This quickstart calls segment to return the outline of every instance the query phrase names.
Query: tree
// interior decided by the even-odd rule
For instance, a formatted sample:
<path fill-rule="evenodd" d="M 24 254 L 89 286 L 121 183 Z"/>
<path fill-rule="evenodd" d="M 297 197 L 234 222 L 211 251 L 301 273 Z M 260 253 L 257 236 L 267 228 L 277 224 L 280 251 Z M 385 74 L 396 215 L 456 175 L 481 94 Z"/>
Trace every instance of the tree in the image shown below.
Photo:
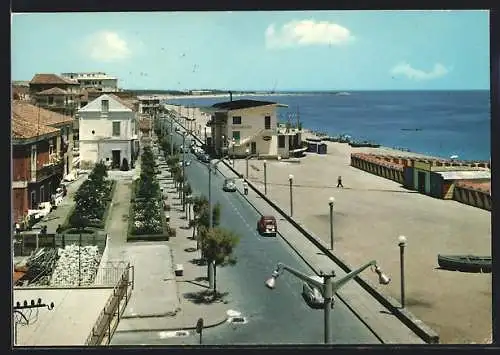
<path fill-rule="evenodd" d="M 187 197 L 191 195 L 192 193 L 192 189 L 188 181 L 184 185 L 183 190 L 185 198 L 186 197 L 183 202 L 184 202 L 183 208 L 185 208 L 185 205 L 188 204 Z"/>
<path fill-rule="evenodd" d="M 217 227 L 206 231 L 202 248 L 202 250 L 204 255 L 209 264 L 213 263 L 214 269 L 214 297 L 217 293 L 216 284 L 216 268 L 236 264 L 236 258 L 233 254 L 234 249 L 240 240 L 232 231 Z"/>

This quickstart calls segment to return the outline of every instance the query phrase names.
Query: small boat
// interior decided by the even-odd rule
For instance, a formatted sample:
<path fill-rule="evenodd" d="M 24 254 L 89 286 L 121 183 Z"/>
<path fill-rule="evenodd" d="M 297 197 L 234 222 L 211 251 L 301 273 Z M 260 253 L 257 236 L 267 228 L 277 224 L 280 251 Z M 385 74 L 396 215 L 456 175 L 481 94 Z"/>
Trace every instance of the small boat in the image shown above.
<path fill-rule="evenodd" d="M 420 131 L 423 129 L 419 128 L 401 128 L 402 131 Z"/>
<path fill-rule="evenodd" d="M 361 141 L 363 142 L 356 141 L 352 141 L 348 143 L 352 147 L 364 147 L 375 148 L 379 148 L 380 146 L 380 144 L 373 143 L 368 141 Z"/>
<path fill-rule="evenodd" d="M 442 269 L 472 272 L 492 273 L 492 257 L 490 256 L 459 255 L 444 255 L 438 254 L 438 264 Z"/>

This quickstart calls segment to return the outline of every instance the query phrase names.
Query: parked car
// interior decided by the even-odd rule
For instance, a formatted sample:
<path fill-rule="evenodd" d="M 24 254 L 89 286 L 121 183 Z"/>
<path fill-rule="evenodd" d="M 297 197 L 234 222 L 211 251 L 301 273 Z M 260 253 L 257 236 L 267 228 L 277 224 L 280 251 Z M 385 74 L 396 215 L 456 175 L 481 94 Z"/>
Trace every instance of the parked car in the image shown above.
<path fill-rule="evenodd" d="M 200 154 L 199 159 L 201 162 L 206 163 L 210 163 L 210 158 L 208 154 L 202 153 L 204 154 Z"/>
<path fill-rule="evenodd" d="M 257 229 L 259 234 L 261 235 L 270 236 L 274 236 L 275 238 L 277 231 L 277 224 L 276 220 L 274 216 L 262 216 L 257 223 Z"/>
<path fill-rule="evenodd" d="M 190 160 L 186 160 L 185 162 L 185 166 L 189 166 L 191 163 L 191 161 Z M 183 165 L 183 161 L 180 161 L 179 164 L 180 167 L 184 166 Z"/>
<path fill-rule="evenodd" d="M 228 178 L 224 180 L 223 190 L 227 192 L 235 192 L 236 190 L 236 185 L 234 179 Z"/>

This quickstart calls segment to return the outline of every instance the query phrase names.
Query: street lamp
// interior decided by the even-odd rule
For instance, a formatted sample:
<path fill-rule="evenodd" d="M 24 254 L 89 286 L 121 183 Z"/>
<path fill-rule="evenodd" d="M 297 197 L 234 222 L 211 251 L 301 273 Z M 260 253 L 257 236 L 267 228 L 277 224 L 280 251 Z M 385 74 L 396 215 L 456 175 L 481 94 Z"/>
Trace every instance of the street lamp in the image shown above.
<path fill-rule="evenodd" d="M 333 296 L 337 291 L 360 273 L 370 266 L 376 266 L 372 271 L 378 274 L 379 283 L 386 286 L 390 281 L 389 277 L 385 275 L 377 264 L 375 260 L 372 260 L 359 268 L 345 275 L 344 277 L 337 281 L 333 281 L 332 279 L 335 275 L 333 270 L 331 274 L 320 274 L 323 278 L 323 283 L 302 273 L 282 263 L 278 263 L 275 271 L 273 271 L 272 276 L 264 283 L 269 289 L 274 289 L 276 285 L 276 280 L 285 270 L 310 285 L 318 289 L 321 293 L 323 297 L 324 321 L 324 341 L 326 345 L 332 342 L 330 327 L 331 323 L 330 312 L 333 307 Z"/>
<path fill-rule="evenodd" d="M 232 139 L 232 147 L 233 155 L 233 159 L 232 164 L 234 169 L 235 163 L 235 143 L 236 141 L 234 137 Z"/>
<path fill-rule="evenodd" d="M 293 215 L 293 196 L 292 189 L 293 179 L 294 177 L 291 173 L 288 178 L 289 178 L 290 194 L 290 217 L 294 216 Z"/>
<path fill-rule="evenodd" d="M 249 162 L 248 164 L 249 157 L 248 157 L 250 150 L 247 148 L 245 151 L 247 156 L 246 159 L 246 177 L 248 180 L 248 166 Z"/>
<path fill-rule="evenodd" d="M 405 306 L 405 292 L 404 271 L 404 251 L 406 244 L 407 240 L 405 236 L 402 235 L 398 237 L 398 243 L 400 250 L 400 276 L 401 298 L 401 303 L 403 309 Z"/>
<path fill-rule="evenodd" d="M 335 198 L 334 197 L 330 197 L 329 200 L 329 204 L 330 210 L 329 208 L 330 214 L 330 245 L 332 251 L 334 248 L 334 242 L 333 223 L 333 208 L 335 200 Z"/>
<path fill-rule="evenodd" d="M 266 196 L 267 194 L 267 161 L 265 160 L 263 161 L 264 177 L 264 192 Z"/>
<path fill-rule="evenodd" d="M 184 183 L 186 179 L 185 174 L 185 164 L 186 166 L 185 157 L 185 140 L 187 132 L 185 130 L 182 134 L 182 143 L 183 141 L 182 148 L 182 195 L 181 193 L 182 199 L 182 211 L 186 210 L 185 209 L 185 203 L 184 205 L 185 199 L 185 195 L 184 188 L 185 184 Z"/>

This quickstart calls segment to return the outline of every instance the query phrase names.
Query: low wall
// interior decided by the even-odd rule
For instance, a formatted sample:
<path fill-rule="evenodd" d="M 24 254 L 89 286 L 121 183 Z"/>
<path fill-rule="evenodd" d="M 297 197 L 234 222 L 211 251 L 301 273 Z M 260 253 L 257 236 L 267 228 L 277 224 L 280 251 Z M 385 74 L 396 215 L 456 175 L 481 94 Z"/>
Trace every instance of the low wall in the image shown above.
<path fill-rule="evenodd" d="M 391 161 L 386 159 L 386 161 L 373 159 L 367 159 L 360 155 L 355 154 L 351 154 L 351 166 L 352 166 L 365 171 L 397 182 L 404 185 L 404 177 L 403 170 L 402 166 L 396 165 L 395 161 Z"/>
<path fill-rule="evenodd" d="M 491 196 L 489 192 L 482 190 L 478 189 L 474 189 L 470 187 L 455 185 L 453 195 L 453 199 L 459 202 L 470 205 L 476 207 L 491 211 L 492 205 Z"/>

